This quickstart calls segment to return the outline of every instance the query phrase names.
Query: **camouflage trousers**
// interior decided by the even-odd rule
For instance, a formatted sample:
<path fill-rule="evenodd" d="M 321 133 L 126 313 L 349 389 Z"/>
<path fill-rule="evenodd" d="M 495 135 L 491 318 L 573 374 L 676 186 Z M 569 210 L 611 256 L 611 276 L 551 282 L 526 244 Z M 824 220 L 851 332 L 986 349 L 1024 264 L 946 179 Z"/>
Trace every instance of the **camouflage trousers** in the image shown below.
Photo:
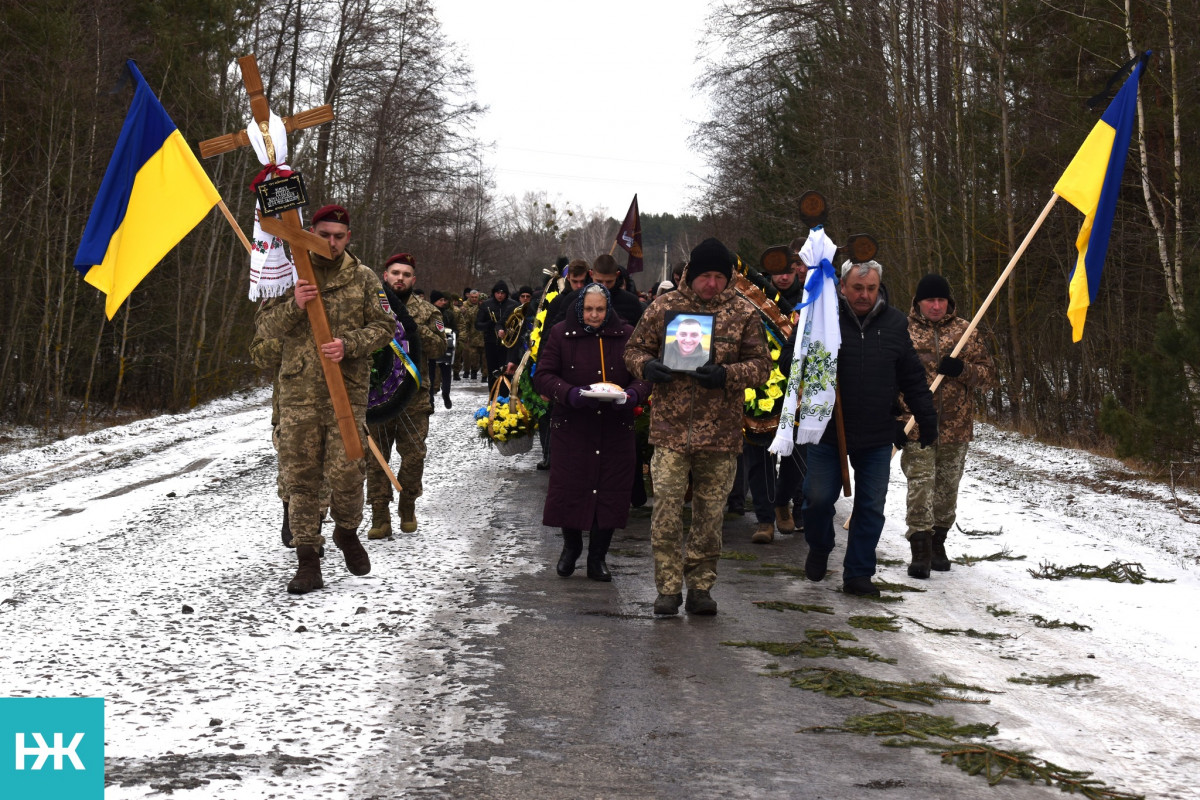
<path fill-rule="evenodd" d="M 282 464 L 278 458 L 280 450 L 279 425 L 277 421 L 272 428 L 272 443 L 277 455 L 277 479 L 276 484 L 278 496 L 286 506 L 289 500 L 289 494 L 284 479 Z M 328 482 L 323 475 L 320 493 L 320 502 L 323 518 L 330 505 L 330 493 Z"/>
<path fill-rule="evenodd" d="M 366 459 L 348 460 L 335 416 L 331 408 L 294 407 L 282 409 L 278 433 L 278 450 L 279 466 L 288 500 L 290 525 L 295 545 L 322 546 L 325 541 L 320 532 L 323 480 L 328 482 L 330 512 L 335 526 L 356 531 L 362 521 L 363 503 L 363 481 L 366 474 Z M 354 415 L 365 445 L 365 407 L 354 407 Z"/>
<path fill-rule="evenodd" d="M 910 537 L 914 532 L 931 530 L 935 527 L 950 529 L 955 522 L 958 490 L 963 473 L 969 443 L 937 444 L 922 449 L 917 442 L 909 442 L 902 451 L 901 466 L 908 483 L 907 494 L 906 537 Z"/>
<path fill-rule="evenodd" d="M 404 497 L 415 501 L 423 492 L 422 481 L 427 450 L 426 444 L 431 408 L 428 404 L 427 390 L 422 386 L 418 391 L 424 396 L 423 408 L 409 408 L 394 419 L 382 424 L 370 426 L 370 431 L 385 458 L 390 462 L 393 448 L 401 460 L 399 468 L 395 469 L 396 477 L 402 488 Z M 392 497 L 392 485 L 383 469 L 375 459 L 371 457 L 367 469 L 367 501 L 371 506 L 390 504 Z M 416 405 L 421 398 L 415 398 L 412 403 Z"/>
<path fill-rule="evenodd" d="M 482 345 L 464 345 L 458 349 L 462 354 L 461 368 L 465 376 L 474 372 L 485 371 L 483 349 Z"/>
<path fill-rule="evenodd" d="M 656 586 L 659 594 L 680 594 L 684 584 L 693 589 L 709 590 L 715 582 L 721 549 L 724 506 L 735 477 L 737 453 L 695 452 L 689 455 L 657 446 L 651 462 L 655 498 L 651 520 L 651 534 Z M 682 512 L 690 471 L 692 478 L 692 521 L 685 546 Z"/>

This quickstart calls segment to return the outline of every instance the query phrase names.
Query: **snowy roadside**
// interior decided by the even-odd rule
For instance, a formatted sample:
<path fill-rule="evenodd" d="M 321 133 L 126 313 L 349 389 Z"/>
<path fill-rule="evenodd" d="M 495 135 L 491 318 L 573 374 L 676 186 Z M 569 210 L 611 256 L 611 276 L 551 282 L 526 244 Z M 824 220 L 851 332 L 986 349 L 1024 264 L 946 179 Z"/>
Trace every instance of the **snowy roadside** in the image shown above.
<path fill-rule="evenodd" d="M 373 574 L 359 579 L 348 574 L 333 547 L 324 564 L 327 589 L 298 599 L 281 591 L 294 568 L 294 553 L 279 545 L 280 504 L 275 496 L 275 461 L 269 438 L 269 392 L 207 404 L 191 414 L 156 418 L 0 458 L 0 515 L 5 556 L 0 567 L 0 638 L 7 642 L 0 677 L 5 696 L 105 696 L 108 797 L 140 797 L 156 791 L 194 789 L 203 797 L 352 796 L 361 769 L 401 790 L 442 785 L 456 770 L 464 742 L 497 736 L 500 722 L 492 710 L 468 703 L 492 677 L 496 666 L 470 643 L 488 639 L 517 610 L 475 602 L 476 583 L 533 568 L 510 550 L 489 511 L 489 495 L 507 490 L 501 481 L 476 494 L 464 491 L 455 454 L 471 423 L 468 413 L 434 415 L 423 507 L 431 511 L 418 536 L 372 545 Z"/>

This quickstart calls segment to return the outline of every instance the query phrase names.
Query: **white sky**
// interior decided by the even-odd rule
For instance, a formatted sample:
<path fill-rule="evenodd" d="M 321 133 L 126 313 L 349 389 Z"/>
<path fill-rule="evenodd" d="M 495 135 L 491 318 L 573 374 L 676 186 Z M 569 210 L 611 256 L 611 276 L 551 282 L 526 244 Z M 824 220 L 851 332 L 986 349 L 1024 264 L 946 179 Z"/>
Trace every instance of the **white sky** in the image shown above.
<path fill-rule="evenodd" d="M 621 220 L 635 192 L 642 213 L 681 213 L 688 210 L 705 173 L 700 157 L 689 149 L 687 141 L 697 122 L 705 119 L 706 100 L 693 87 L 700 70 L 696 60 L 708 2 L 612 0 L 602 3 L 551 2 L 547 0 L 437 0 L 438 16 L 447 37 L 457 45 L 474 71 L 477 101 L 490 108 L 476 130 L 483 142 L 493 142 L 486 164 L 494 169 L 497 195 L 504 196 L 539 190 L 588 210 L 597 209 Z"/>

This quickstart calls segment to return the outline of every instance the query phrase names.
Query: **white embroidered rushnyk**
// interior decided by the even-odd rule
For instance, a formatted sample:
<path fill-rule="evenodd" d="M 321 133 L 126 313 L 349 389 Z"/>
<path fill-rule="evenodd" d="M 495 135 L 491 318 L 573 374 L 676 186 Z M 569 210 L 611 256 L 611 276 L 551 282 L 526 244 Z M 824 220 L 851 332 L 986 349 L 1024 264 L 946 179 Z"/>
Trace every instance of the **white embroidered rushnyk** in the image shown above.
<path fill-rule="evenodd" d="M 262 229 L 259 222 L 261 211 L 256 201 L 255 223 L 253 232 L 250 271 L 249 300 L 255 301 L 283 295 L 296 281 L 297 276 L 293 262 L 286 253 L 283 241 L 277 237 L 266 234 Z M 275 177 L 279 169 L 291 171 L 286 162 L 288 155 L 286 130 L 282 119 L 271 112 L 269 123 L 269 133 L 275 150 L 276 160 L 273 165 L 269 158 L 264 138 L 256 123 L 252 121 L 246 130 L 254 151 L 263 166 L 271 165 L 275 167 L 268 178 Z"/>
<path fill-rule="evenodd" d="M 836 394 L 837 360 L 841 342 L 838 312 L 837 278 L 832 262 L 837 248 L 829 239 L 820 225 L 812 229 L 800 253 L 801 260 L 809 267 L 797 325 L 799 341 L 795 349 L 778 429 L 768 451 L 781 456 L 791 455 L 795 445 L 819 442 L 832 415 Z"/>

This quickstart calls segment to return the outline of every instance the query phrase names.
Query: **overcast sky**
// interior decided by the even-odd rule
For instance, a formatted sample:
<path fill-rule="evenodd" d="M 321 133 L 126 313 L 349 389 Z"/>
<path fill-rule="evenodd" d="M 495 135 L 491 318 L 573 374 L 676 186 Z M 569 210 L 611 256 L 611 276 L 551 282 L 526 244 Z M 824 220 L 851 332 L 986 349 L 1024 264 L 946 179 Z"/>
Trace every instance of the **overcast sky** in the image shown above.
<path fill-rule="evenodd" d="M 701 159 L 687 145 L 696 123 L 706 118 L 706 100 L 693 86 L 700 71 L 696 59 L 708 3 L 695 0 L 608 0 L 602 3 L 574 3 L 544 0 L 435 0 L 444 32 L 474 69 L 477 101 L 489 108 L 476 130 L 482 141 L 494 143 L 487 156 L 500 196 L 544 189 L 550 197 L 621 219 L 636 191 L 642 213 L 685 213 L 705 174 Z"/>

